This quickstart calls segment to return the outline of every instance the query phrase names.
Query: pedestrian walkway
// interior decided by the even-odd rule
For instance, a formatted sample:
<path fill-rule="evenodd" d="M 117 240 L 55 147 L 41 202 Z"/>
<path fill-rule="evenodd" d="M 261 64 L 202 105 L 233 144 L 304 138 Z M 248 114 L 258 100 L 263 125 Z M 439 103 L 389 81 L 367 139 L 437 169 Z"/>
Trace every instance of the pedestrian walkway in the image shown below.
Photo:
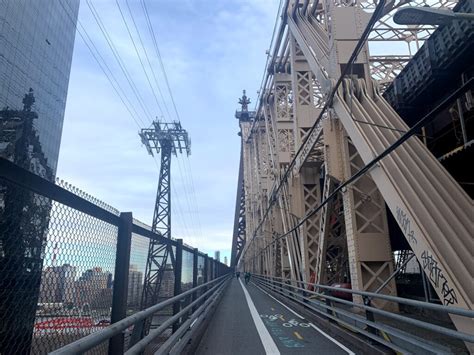
<path fill-rule="evenodd" d="M 207 329 L 197 350 L 197 354 L 201 355 L 242 354 L 248 355 L 269 354 L 354 354 L 349 348 L 337 341 L 293 310 L 284 305 L 260 288 L 251 282 L 246 286 L 242 280 L 232 279 Z"/>

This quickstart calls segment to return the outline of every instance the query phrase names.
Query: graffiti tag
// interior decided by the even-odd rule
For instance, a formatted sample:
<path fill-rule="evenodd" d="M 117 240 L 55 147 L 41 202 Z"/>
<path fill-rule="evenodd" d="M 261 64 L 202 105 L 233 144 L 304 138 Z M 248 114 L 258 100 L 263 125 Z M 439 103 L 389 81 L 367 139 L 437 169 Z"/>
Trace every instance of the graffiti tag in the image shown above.
<path fill-rule="evenodd" d="M 443 304 L 447 306 L 447 305 L 456 304 L 458 303 L 456 294 L 453 288 L 450 287 L 447 280 L 437 262 L 429 252 L 425 250 L 421 253 L 422 266 L 431 280 L 437 289 L 441 286 L 441 291 L 443 299 Z"/>
<path fill-rule="evenodd" d="M 411 227 L 411 221 L 409 217 L 406 212 L 404 212 L 401 208 L 397 206 L 396 209 L 396 217 L 399 224 L 403 232 L 406 236 L 409 242 L 412 243 L 417 244 L 417 239 L 416 239 L 414 230 Z"/>

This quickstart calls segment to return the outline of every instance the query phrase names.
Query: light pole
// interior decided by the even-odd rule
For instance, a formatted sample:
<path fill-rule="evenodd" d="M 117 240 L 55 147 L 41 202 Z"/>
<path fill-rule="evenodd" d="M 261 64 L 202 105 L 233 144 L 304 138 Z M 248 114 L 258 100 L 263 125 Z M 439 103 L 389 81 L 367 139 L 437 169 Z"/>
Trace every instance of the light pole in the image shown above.
<path fill-rule="evenodd" d="M 460 13 L 454 12 L 450 9 L 440 8 L 435 9 L 427 7 L 405 7 L 398 10 L 393 17 L 394 22 L 398 24 L 409 25 L 445 25 L 457 20 L 470 21 L 474 21 L 474 14 L 470 13 Z"/>

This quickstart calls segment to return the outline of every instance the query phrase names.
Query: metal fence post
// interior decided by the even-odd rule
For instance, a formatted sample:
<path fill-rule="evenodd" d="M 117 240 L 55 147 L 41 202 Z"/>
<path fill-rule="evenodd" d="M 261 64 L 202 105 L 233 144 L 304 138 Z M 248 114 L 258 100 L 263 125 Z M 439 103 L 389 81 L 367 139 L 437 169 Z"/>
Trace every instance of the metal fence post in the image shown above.
<path fill-rule="evenodd" d="M 120 222 L 118 226 L 118 231 L 116 255 L 113 288 L 111 319 L 111 323 L 113 324 L 126 317 L 129 269 L 131 245 L 133 217 L 131 212 L 125 212 L 120 214 Z M 109 343 L 108 354 L 119 354 L 124 352 L 124 339 L 123 332 L 109 339 Z"/>
<path fill-rule="evenodd" d="M 181 292 L 182 274 L 182 262 L 183 240 L 181 239 L 177 239 L 174 270 L 175 271 L 174 276 L 175 276 L 174 281 L 174 296 L 178 296 Z M 180 306 L 181 302 L 180 301 L 173 303 L 173 315 L 179 313 L 181 307 Z M 173 323 L 173 333 L 178 329 L 180 321 Z"/>
<path fill-rule="evenodd" d="M 211 279 L 212 281 L 215 277 L 215 261 L 214 259 L 210 259 L 210 261 Z"/>
<path fill-rule="evenodd" d="M 197 282 L 198 272 L 198 253 L 199 253 L 197 248 L 196 247 L 193 251 L 193 278 L 192 280 L 193 284 L 193 288 L 198 286 Z"/>
<path fill-rule="evenodd" d="M 206 283 L 209 281 L 208 278 L 208 256 L 206 253 L 204 256 L 203 274 L 203 282 Z"/>
<path fill-rule="evenodd" d="M 204 269 L 203 271 L 204 283 L 207 283 L 209 281 L 208 272 L 208 256 L 206 253 L 204 256 Z M 207 287 L 206 286 L 203 292 L 207 291 Z"/>
<path fill-rule="evenodd" d="M 198 279 L 198 254 L 199 252 L 197 248 L 196 247 L 193 251 L 193 272 L 192 287 L 194 288 L 198 286 L 197 277 Z M 197 298 L 197 292 L 194 292 L 192 296 L 192 301 L 195 301 Z M 194 310 L 197 308 L 195 307 L 192 309 Z"/>
<path fill-rule="evenodd" d="M 368 321 L 375 322 L 374 314 L 372 311 L 368 310 L 365 311 L 366 318 Z M 371 306 L 371 299 L 367 296 L 362 296 L 364 304 L 365 305 L 370 307 Z M 378 330 L 375 328 L 371 326 L 368 326 L 368 331 L 373 334 L 378 334 Z"/>

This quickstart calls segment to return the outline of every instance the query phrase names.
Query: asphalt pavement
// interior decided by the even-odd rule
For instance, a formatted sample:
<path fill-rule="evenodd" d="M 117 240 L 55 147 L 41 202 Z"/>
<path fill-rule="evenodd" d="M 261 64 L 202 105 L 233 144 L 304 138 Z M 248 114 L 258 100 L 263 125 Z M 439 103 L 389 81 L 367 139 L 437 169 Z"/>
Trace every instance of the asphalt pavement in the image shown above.
<path fill-rule="evenodd" d="M 196 353 L 200 355 L 227 355 L 292 354 L 329 354 L 333 355 L 346 354 L 353 354 L 349 345 L 342 344 L 331 337 L 312 323 L 274 298 L 251 282 L 247 286 L 243 281 L 234 278 L 230 283 L 221 300 L 204 334 Z"/>

